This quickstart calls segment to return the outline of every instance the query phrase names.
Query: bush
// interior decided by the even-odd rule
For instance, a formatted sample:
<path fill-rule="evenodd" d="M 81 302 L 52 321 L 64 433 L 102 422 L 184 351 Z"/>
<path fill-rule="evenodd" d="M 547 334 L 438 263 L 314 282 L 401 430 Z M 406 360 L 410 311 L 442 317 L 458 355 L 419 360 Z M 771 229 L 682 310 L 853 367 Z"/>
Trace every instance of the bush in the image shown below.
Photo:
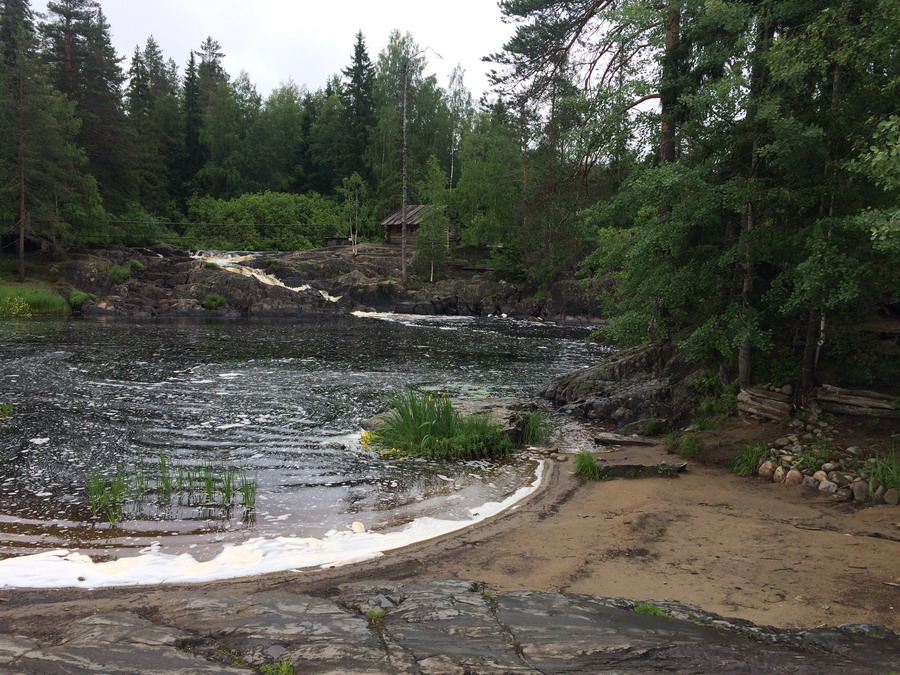
<path fill-rule="evenodd" d="M 695 436 L 690 434 L 684 434 L 678 437 L 674 450 L 683 457 L 697 457 L 701 455 L 705 452 L 705 448 Z"/>
<path fill-rule="evenodd" d="M 112 265 L 107 273 L 107 277 L 111 283 L 118 285 L 126 281 L 131 275 L 132 269 L 130 265 Z"/>
<path fill-rule="evenodd" d="M 645 436 L 655 436 L 661 434 L 666 428 L 666 423 L 664 420 L 656 419 L 648 419 L 643 422 L 641 429 L 641 434 Z"/>
<path fill-rule="evenodd" d="M 92 302 L 97 300 L 97 296 L 95 294 L 83 292 L 78 290 L 73 290 L 69 293 L 68 302 L 72 309 L 78 311 L 82 309 L 84 303 L 88 301 Z"/>
<path fill-rule="evenodd" d="M 212 311 L 219 309 L 226 304 L 225 298 L 220 295 L 211 293 L 206 295 L 202 303 L 204 309 Z"/>
<path fill-rule="evenodd" d="M 393 410 L 386 418 L 382 427 L 363 436 L 364 445 L 380 448 L 385 455 L 389 453 L 443 460 L 464 460 L 488 458 L 506 455 L 512 448 L 512 443 L 500 426 L 486 415 L 463 416 L 452 409 L 450 399 L 443 395 L 426 395 L 409 392 L 392 397 Z"/>
<path fill-rule="evenodd" d="M 752 445 L 746 443 L 741 452 L 736 456 L 732 462 L 732 468 L 735 473 L 740 476 L 749 476 L 754 474 L 762 461 L 768 454 L 768 448 L 766 444 L 760 443 Z"/>

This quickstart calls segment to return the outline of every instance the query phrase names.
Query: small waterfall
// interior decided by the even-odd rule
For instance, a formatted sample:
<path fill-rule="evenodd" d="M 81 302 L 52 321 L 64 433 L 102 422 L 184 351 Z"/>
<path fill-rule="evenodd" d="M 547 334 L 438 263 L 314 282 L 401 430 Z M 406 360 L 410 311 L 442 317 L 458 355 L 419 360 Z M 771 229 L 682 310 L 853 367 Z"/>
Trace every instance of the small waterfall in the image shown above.
<path fill-rule="evenodd" d="M 192 257 L 198 260 L 215 264 L 226 271 L 253 278 L 264 284 L 283 287 L 295 292 L 304 292 L 313 288 L 308 284 L 297 286 L 288 286 L 274 276 L 256 268 L 244 264 L 268 254 L 264 253 L 229 251 L 220 251 L 198 250 Z M 322 290 L 318 290 L 324 299 L 330 302 L 338 302 L 342 296 L 333 296 Z"/>

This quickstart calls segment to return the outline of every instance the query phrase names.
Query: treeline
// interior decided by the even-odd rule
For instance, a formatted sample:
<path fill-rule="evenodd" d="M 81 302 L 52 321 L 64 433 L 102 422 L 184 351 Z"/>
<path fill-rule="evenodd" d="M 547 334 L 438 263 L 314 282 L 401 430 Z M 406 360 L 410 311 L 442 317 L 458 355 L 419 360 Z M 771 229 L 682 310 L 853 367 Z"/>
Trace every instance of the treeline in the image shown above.
<path fill-rule="evenodd" d="M 900 364 L 896 326 L 900 285 L 900 4 L 895 0 L 770 0 L 761 3 L 738 0 L 634 0 L 575 3 L 559 0 L 503 0 L 500 4 L 508 19 L 520 26 L 498 58 L 506 67 L 495 79 L 523 114 L 532 109 L 546 121 L 542 143 L 603 184 L 606 195 L 578 214 L 594 249 L 583 268 L 606 287 L 605 307 L 613 315 L 606 334 L 622 345 L 657 337 L 674 338 L 692 356 L 720 366 L 723 379 L 738 378 L 742 386 L 771 380 L 812 386 L 824 363 L 850 382 L 898 387 Z M 557 173 L 560 183 L 574 172 Z"/>
<path fill-rule="evenodd" d="M 458 68 L 445 88 L 428 71 L 426 53 L 409 34 L 391 33 L 387 46 L 372 60 L 361 32 L 348 52 L 348 65 L 315 92 L 287 82 L 263 98 L 245 71 L 234 77 L 224 70 L 222 47 L 210 36 L 180 64 L 164 55 L 152 36 L 126 60 L 115 53 L 101 5 L 94 0 L 49 1 L 46 16 L 39 21 L 27 0 L 0 0 L 0 140 L 3 183 L 0 187 L 0 232 L 9 249 L 16 235 L 45 248 L 122 243 L 135 245 L 164 240 L 189 246 L 286 249 L 321 245 L 322 236 L 355 232 L 363 238 L 380 238 L 377 222 L 401 205 L 402 101 L 406 93 L 409 203 L 429 202 L 437 206 L 422 233 L 428 241 L 446 240 L 445 227 L 453 227 L 467 244 L 491 247 L 511 276 L 543 276 L 572 265 L 588 250 L 571 218 L 577 207 L 586 205 L 583 180 L 572 184 L 566 175 L 568 160 L 531 133 L 542 124 L 499 99 L 475 105 Z M 429 245 L 419 255 L 440 257 L 444 248 Z"/>

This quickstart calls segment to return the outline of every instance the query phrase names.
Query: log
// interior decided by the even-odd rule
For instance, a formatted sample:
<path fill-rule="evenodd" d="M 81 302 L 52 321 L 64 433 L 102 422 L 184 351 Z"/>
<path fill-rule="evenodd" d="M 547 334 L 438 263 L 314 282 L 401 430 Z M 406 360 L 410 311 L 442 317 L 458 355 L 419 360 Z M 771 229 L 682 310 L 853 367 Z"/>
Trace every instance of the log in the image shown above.
<path fill-rule="evenodd" d="M 778 421 L 789 416 L 791 409 L 790 397 L 779 392 L 773 392 L 766 390 L 752 388 L 750 389 L 742 389 L 737 395 L 739 411 Z"/>
<path fill-rule="evenodd" d="M 896 399 L 896 397 L 889 394 L 864 390 L 846 389 L 840 388 L 833 385 L 824 384 L 819 389 L 820 391 L 824 390 L 828 392 L 873 399 L 882 400 L 890 402 Z"/>
<path fill-rule="evenodd" d="M 862 390 L 844 389 L 830 385 L 823 385 L 816 391 L 816 398 L 821 408 L 828 412 L 866 417 L 893 419 L 900 419 L 900 411 L 896 404 L 898 399 L 887 394 Z"/>

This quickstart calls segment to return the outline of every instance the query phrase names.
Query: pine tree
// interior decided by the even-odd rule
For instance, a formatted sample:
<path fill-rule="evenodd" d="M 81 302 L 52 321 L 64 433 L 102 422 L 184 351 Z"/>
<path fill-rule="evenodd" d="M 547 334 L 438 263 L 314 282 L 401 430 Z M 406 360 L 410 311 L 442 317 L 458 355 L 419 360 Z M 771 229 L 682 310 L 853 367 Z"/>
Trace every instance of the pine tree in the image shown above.
<path fill-rule="evenodd" d="M 358 31 L 351 65 L 342 71 L 345 79 L 342 96 L 348 149 L 347 169 L 362 176 L 368 175 L 365 157 L 370 133 L 375 121 L 374 85 L 375 69 L 366 50 L 363 33 Z"/>
<path fill-rule="evenodd" d="M 50 68 L 55 84 L 75 105 L 81 125 L 77 142 L 86 154 L 89 172 L 97 179 L 107 210 L 120 214 L 137 195 L 136 184 L 133 168 L 132 139 L 124 113 L 121 89 L 125 79 L 110 38 L 108 25 L 98 3 L 93 0 L 61 0 L 48 3 L 48 21 L 41 26 L 44 42 L 44 57 Z"/>

